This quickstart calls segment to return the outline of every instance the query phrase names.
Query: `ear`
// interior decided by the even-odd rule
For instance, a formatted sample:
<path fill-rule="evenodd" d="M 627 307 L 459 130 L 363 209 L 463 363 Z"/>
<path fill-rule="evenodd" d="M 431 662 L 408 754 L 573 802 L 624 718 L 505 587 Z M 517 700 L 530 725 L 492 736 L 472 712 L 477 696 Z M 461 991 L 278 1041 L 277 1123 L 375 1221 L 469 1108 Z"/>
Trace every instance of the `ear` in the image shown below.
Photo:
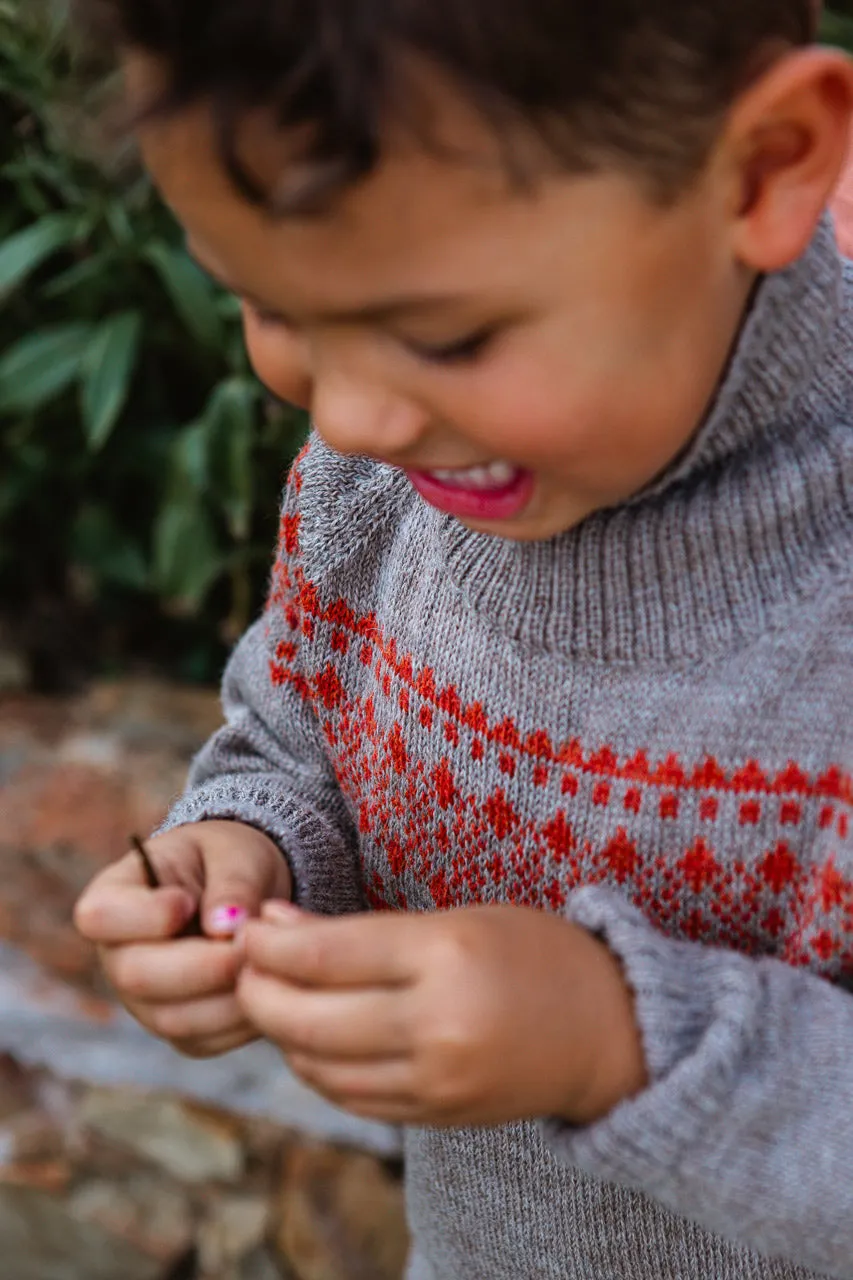
<path fill-rule="evenodd" d="M 841 52 L 817 47 L 789 54 L 778 61 L 741 95 L 729 116 L 722 141 L 723 152 L 730 162 L 734 247 L 738 260 L 755 272 L 766 273 L 787 267 L 805 251 L 837 182 L 846 159 L 853 104 L 853 62 Z"/>

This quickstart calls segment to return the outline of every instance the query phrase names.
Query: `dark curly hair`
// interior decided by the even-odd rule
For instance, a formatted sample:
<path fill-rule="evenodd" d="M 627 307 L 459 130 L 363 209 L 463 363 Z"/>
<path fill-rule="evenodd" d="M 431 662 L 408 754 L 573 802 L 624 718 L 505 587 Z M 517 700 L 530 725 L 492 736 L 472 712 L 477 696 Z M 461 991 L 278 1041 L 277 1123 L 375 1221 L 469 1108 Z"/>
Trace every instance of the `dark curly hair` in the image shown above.
<path fill-rule="evenodd" d="M 222 157 L 238 189 L 251 200 L 272 204 L 272 193 L 259 189 L 240 161 L 236 140 L 240 119 L 253 108 L 269 108 L 283 129 L 308 126 L 298 181 L 289 184 L 291 208 L 308 209 L 373 171 L 380 153 L 383 124 L 390 112 L 413 115 L 409 55 L 441 69 L 477 104 L 505 141 L 519 122 L 533 130 L 565 169 L 584 173 L 616 161 L 637 169 L 661 199 L 673 198 L 701 168 L 731 102 L 773 49 L 805 45 L 816 35 L 814 0 L 77 0 L 87 24 L 110 41 L 154 54 L 166 67 L 168 88 L 152 109 L 168 112 L 208 99 L 217 121 Z"/>

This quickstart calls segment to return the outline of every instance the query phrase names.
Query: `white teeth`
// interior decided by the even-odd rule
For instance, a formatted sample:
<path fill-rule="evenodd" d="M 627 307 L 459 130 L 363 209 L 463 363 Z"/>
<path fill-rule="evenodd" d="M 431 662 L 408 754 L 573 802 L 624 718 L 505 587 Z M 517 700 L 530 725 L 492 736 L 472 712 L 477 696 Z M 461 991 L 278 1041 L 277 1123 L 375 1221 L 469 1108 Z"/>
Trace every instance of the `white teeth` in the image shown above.
<path fill-rule="evenodd" d="M 482 490 L 486 491 L 503 488 L 510 484 L 517 473 L 517 469 L 507 462 L 497 461 L 488 465 L 464 469 L 435 469 L 428 473 L 441 483 L 451 487 Z"/>
<path fill-rule="evenodd" d="M 514 478 L 516 473 L 516 469 L 506 462 L 498 461 L 491 464 L 487 470 L 492 484 L 508 485 Z"/>

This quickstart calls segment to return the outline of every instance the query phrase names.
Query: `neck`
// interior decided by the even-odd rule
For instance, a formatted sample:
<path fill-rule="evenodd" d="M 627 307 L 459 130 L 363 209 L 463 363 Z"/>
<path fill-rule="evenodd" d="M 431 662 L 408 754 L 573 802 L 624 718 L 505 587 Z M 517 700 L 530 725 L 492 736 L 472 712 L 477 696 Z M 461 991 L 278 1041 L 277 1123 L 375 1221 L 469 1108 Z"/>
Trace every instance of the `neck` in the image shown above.
<path fill-rule="evenodd" d="M 822 224 L 809 250 L 795 265 L 758 283 L 726 371 L 707 415 L 689 445 L 660 478 L 623 506 L 594 514 L 579 527 L 548 543 L 518 544 L 473 533 L 450 520 L 440 522 L 449 568 L 473 607 L 520 641 L 605 661 L 693 662 L 747 639 L 778 623 L 794 600 L 806 597 L 820 579 L 848 558 L 853 540 L 853 434 L 848 425 L 849 376 L 843 358 L 853 343 L 853 316 L 842 289 L 842 268 L 828 220 Z"/>

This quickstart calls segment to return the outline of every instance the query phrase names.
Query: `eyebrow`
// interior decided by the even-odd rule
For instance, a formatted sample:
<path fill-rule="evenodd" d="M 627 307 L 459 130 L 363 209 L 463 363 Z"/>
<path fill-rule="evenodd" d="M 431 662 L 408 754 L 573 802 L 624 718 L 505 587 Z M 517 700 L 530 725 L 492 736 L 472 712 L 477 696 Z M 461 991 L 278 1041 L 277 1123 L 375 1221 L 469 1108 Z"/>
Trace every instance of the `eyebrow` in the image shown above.
<path fill-rule="evenodd" d="M 468 301 L 463 295 L 445 294 L 419 295 L 404 295 L 376 301 L 354 307 L 314 313 L 310 319 L 326 323 L 385 323 L 406 314 L 460 305 Z M 188 237 L 186 244 L 188 254 L 200 269 L 216 280 L 229 291 L 258 309 L 280 318 L 285 323 L 292 323 L 292 318 L 277 306 L 270 306 L 251 291 L 242 289 L 209 266 Z"/>

